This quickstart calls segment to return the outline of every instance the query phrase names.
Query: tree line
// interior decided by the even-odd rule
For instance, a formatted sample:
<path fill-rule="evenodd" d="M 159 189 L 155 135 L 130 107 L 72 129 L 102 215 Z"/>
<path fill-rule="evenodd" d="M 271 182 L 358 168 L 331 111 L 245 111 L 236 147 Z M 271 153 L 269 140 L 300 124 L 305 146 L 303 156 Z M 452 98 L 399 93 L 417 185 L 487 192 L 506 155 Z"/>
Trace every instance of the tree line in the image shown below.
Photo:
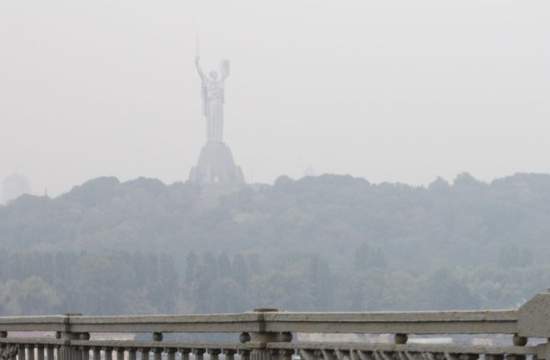
<path fill-rule="evenodd" d="M 429 272 L 410 272 L 389 268 L 385 262 L 379 260 L 380 250 L 367 250 L 364 244 L 357 251 L 358 256 L 347 269 L 337 269 L 327 261 L 314 254 L 299 254 L 274 261 L 279 266 L 263 265 L 257 254 L 239 254 L 233 255 L 191 252 L 183 259 L 164 254 L 147 254 L 120 252 L 110 254 L 21 252 L 17 253 L 3 251 L 0 256 L 0 315 L 36 314 L 56 314 L 70 312 L 89 314 L 217 313 L 246 311 L 259 307 L 268 306 L 288 310 L 305 311 L 430 310 L 510 307 L 519 305 L 538 290 L 545 288 L 550 280 L 550 268 L 528 266 L 509 269 L 495 267 L 459 268 L 443 268 Z"/>
<path fill-rule="evenodd" d="M 402 184 L 373 184 L 364 179 L 345 176 L 326 175 L 295 180 L 282 176 L 272 185 L 250 185 L 234 192 L 214 196 L 206 189 L 185 183 L 166 185 L 154 178 L 121 182 L 114 178 L 93 179 L 58 197 L 24 196 L 0 208 L 0 301 L 0 313 L 12 314 L 83 312 L 89 314 L 194 312 L 199 313 L 244 311 L 263 306 L 273 306 L 288 310 L 397 310 L 496 307 L 517 306 L 550 283 L 550 270 L 546 264 L 550 249 L 550 175 L 520 174 L 486 183 L 462 173 L 451 183 L 439 178 L 427 186 L 415 187 Z"/>

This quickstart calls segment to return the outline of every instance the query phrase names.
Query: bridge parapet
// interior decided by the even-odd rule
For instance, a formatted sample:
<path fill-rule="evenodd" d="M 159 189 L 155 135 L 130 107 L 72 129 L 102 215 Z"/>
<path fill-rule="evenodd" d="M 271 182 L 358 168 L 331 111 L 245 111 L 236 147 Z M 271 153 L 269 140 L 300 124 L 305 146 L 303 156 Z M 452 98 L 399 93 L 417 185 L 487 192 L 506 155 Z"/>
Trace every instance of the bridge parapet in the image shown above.
<path fill-rule="evenodd" d="M 79 315 L 0 317 L 0 360 L 288 360 L 298 357 L 304 360 L 497 360 L 550 359 L 550 292 L 543 292 L 518 309 L 482 311 L 402 312 L 357 312 L 323 313 L 288 312 L 265 309 L 236 314 L 186 315 L 93 316 Z M 483 346 L 465 342 L 443 343 L 431 342 L 428 338 L 418 343 L 416 336 L 441 336 L 473 335 L 484 340 Z M 164 335 L 173 334 L 199 334 L 207 340 L 224 333 L 234 334 L 236 340 L 227 342 L 212 341 L 196 342 L 177 340 L 177 335 L 171 335 L 168 341 Z M 330 341 L 300 341 L 304 334 L 331 335 Z M 133 335 L 131 340 L 100 340 L 104 333 Z M 393 334 L 392 341 L 386 342 L 367 339 L 364 335 Z M 355 341 L 350 341 L 341 334 L 359 334 Z"/>

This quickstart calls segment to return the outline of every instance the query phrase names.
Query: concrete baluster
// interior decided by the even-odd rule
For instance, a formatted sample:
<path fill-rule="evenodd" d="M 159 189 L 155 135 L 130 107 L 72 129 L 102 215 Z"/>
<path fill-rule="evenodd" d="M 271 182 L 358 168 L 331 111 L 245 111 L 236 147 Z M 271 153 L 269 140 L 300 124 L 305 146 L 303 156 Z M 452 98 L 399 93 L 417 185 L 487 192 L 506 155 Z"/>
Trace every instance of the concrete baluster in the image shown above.
<path fill-rule="evenodd" d="M 168 348 L 164 350 L 167 354 L 167 360 L 176 360 L 176 354 L 177 350 L 173 348 Z"/>
<path fill-rule="evenodd" d="M 189 357 L 191 350 L 190 352 L 190 349 L 183 348 L 185 349 L 178 349 L 178 353 L 179 352 L 181 356 L 181 360 L 190 360 L 190 355 Z"/>
<path fill-rule="evenodd" d="M 93 360 L 101 360 L 101 348 L 99 347 L 93 347 L 92 350 L 92 356 Z"/>
<path fill-rule="evenodd" d="M 54 360 L 54 347 L 50 345 L 47 345 L 45 349 L 45 354 L 46 360 Z"/>
<path fill-rule="evenodd" d="M 104 356 L 104 360 L 113 360 L 113 349 L 111 348 L 105 347 L 107 348 L 103 348 Z"/>
<path fill-rule="evenodd" d="M 34 345 L 26 345 L 26 353 L 27 355 L 26 360 L 35 360 L 35 350 Z"/>
<path fill-rule="evenodd" d="M 235 355 L 236 351 L 234 350 L 226 349 L 223 351 L 224 355 L 224 360 L 235 360 Z"/>
<path fill-rule="evenodd" d="M 81 350 L 81 359 L 84 360 L 90 360 L 90 355 L 89 357 L 90 349 L 91 348 L 84 346 L 80 348 Z"/>
<path fill-rule="evenodd" d="M 319 357 L 316 357 L 313 350 L 300 349 L 298 352 L 302 360 L 314 360 L 318 358 Z"/>
<path fill-rule="evenodd" d="M 148 348 L 144 348 L 140 349 L 141 356 L 141 360 L 149 360 L 150 354 L 150 349 Z"/>
<path fill-rule="evenodd" d="M 194 356 L 194 360 L 202 360 L 204 359 L 204 355 L 205 351 L 204 349 L 193 349 L 192 352 Z"/>
<path fill-rule="evenodd" d="M 42 344 L 37 344 L 36 347 L 36 360 L 44 360 L 44 345 Z"/>
<path fill-rule="evenodd" d="M 209 354 L 210 360 L 219 360 L 219 354 L 221 353 L 220 349 L 208 349 L 207 353 Z"/>
<path fill-rule="evenodd" d="M 163 349 L 161 348 L 155 348 L 151 351 L 153 351 L 153 356 L 154 360 L 162 360 L 162 355 Z"/>
<path fill-rule="evenodd" d="M 329 350 L 327 350 L 323 349 L 321 352 L 324 360 L 335 360 L 336 357 L 333 351 Z"/>
<path fill-rule="evenodd" d="M 339 349 L 335 349 L 334 352 L 335 355 L 337 360 L 347 360 L 344 352 Z"/>
<path fill-rule="evenodd" d="M 282 349 L 278 351 L 278 354 L 279 360 L 292 360 L 292 356 L 294 353 L 294 351 L 289 349 Z"/>
<path fill-rule="evenodd" d="M 356 353 L 359 357 L 360 360 L 373 360 L 374 358 L 372 354 L 372 353 L 367 352 L 363 351 L 356 351 Z"/>

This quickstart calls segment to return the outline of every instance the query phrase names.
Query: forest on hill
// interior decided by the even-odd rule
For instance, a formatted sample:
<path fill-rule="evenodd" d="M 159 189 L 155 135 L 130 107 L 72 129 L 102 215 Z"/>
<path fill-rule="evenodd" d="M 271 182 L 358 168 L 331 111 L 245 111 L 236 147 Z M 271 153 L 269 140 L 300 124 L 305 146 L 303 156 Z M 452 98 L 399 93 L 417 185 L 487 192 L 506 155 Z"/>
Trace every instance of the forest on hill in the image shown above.
<path fill-rule="evenodd" d="M 373 184 L 364 179 L 347 176 L 326 175 L 295 180 L 282 176 L 272 185 L 250 185 L 226 195 L 185 183 L 166 185 L 155 179 L 138 179 L 126 182 L 107 177 L 91 180 L 56 198 L 24 195 L 0 209 L 0 314 L 21 314 L 81 312 L 86 314 L 204 312 L 244 311 L 260 306 L 273 306 L 288 310 L 390 310 L 515 307 L 550 284 L 550 266 L 546 262 L 550 249 L 550 174 L 518 174 L 486 183 L 462 173 L 451 183 L 439 178 L 425 188 L 389 183 Z"/>

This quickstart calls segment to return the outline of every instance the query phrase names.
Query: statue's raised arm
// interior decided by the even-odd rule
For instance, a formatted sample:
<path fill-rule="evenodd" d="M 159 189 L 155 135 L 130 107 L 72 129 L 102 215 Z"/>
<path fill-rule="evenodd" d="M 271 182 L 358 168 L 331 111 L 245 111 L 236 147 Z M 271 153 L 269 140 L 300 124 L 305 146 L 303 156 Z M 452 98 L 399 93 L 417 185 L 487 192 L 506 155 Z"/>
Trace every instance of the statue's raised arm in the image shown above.
<path fill-rule="evenodd" d="M 198 73 L 202 81 L 205 81 L 205 75 L 200 65 L 200 58 L 201 57 L 197 56 L 195 58 L 195 65 Z"/>
<path fill-rule="evenodd" d="M 220 71 L 222 80 L 225 80 L 230 74 L 230 64 L 229 60 L 226 59 L 222 61 L 220 67 Z"/>

